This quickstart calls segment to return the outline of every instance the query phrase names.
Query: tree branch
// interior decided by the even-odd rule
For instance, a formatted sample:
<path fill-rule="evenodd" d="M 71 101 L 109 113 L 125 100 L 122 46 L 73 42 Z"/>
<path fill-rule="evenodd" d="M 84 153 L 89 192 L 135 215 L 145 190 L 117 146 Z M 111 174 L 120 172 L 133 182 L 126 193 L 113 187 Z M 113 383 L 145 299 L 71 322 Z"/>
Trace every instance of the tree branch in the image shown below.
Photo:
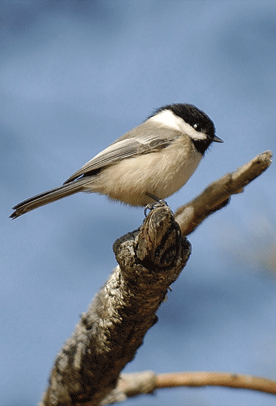
<path fill-rule="evenodd" d="M 225 175 L 221 178 L 212 183 L 199 195 L 191 201 L 178 209 L 175 214 L 175 220 L 179 223 L 182 235 L 188 235 L 194 231 L 206 218 L 229 203 L 230 197 L 231 195 L 243 192 L 244 187 L 265 171 L 269 167 L 272 162 L 272 151 L 265 151 L 257 156 L 247 163 L 233 172 Z"/>
<path fill-rule="evenodd" d="M 156 323 L 157 319 L 155 313 L 164 299 L 170 285 L 176 280 L 190 255 L 190 243 L 182 237 L 180 230 L 168 206 L 161 204 L 157 204 L 156 208 L 149 213 L 142 226 L 138 231 L 130 233 L 116 241 L 113 248 L 119 265 L 115 269 L 107 282 L 94 299 L 87 313 L 83 314 L 72 336 L 64 345 L 57 357 L 50 378 L 49 385 L 39 406 L 47 406 L 98 405 L 103 398 L 115 387 L 119 374 L 126 364 L 132 360 L 137 350 L 143 342 L 144 337 L 149 328 Z"/>
<path fill-rule="evenodd" d="M 226 175 L 212 184 L 200 195 L 177 211 L 175 216 L 177 224 L 168 206 L 158 203 L 146 218 L 140 229 L 117 240 L 113 247 L 118 264 L 106 283 L 96 296 L 87 312 L 83 314 L 73 334 L 64 345 L 57 357 L 49 381 L 49 385 L 39 406 L 95 406 L 100 404 L 115 387 L 120 373 L 126 364 L 132 360 L 147 331 L 157 320 L 155 313 L 162 302 L 170 285 L 176 280 L 190 255 L 190 244 L 183 236 L 189 234 L 207 217 L 227 204 L 231 195 L 242 191 L 243 187 L 257 177 L 270 165 L 272 153 L 268 150 L 231 174 Z"/>

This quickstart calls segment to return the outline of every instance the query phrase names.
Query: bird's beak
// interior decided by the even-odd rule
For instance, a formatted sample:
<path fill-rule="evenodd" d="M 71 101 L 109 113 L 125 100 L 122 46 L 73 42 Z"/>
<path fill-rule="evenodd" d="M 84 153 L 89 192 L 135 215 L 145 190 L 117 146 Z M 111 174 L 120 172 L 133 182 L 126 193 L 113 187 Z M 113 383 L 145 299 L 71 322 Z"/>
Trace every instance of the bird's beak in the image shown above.
<path fill-rule="evenodd" d="M 213 142 L 217 142 L 222 143 L 224 142 L 222 139 L 215 135 L 213 139 L 212 140 Z"/>

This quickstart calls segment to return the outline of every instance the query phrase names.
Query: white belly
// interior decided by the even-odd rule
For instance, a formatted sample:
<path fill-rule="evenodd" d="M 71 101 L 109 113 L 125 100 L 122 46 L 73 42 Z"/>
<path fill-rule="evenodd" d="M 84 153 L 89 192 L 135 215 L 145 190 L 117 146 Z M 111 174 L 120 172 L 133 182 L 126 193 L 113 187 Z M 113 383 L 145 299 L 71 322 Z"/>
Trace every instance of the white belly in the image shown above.
<path fill-rule="evenodd" d="M 195 149 L 193 145 L 187 150 L 181 136 L 179 139 L 172 145 L 157 152 L 124 159 L 113 165 L 104 169 L 100 172 L 99 176 L 91 185 L 91 191 L 107 195 L 112 199 L 118 200 L 131 205 L 136 205 L 143 206 L 153 201 L 145 194 L 148 192 L 162 199 L 164 199 L 177 191 L 186 183 L 197 167 L 203 155 Z M 189 155 L 189 161 L 187 164 L 187 155 Z"/>

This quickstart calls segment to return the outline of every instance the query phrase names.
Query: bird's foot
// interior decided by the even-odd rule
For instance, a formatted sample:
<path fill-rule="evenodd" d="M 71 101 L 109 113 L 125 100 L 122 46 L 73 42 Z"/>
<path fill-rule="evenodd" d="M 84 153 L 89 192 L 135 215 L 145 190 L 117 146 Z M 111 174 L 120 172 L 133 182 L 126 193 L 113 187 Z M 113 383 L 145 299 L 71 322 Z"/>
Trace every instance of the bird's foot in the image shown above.
<path fill-rule="evenodd" d="M 147 211 L 150 211 L 158 207 L 163 206 L 168 206 L 168 204 L 162 199 L 148 192 L 146 192 L 146 195 L 152 199 L 154 200 L 154 202 L 147 204 L 144 209 L 144 214 L 146 218 L 147 215 Z"/>

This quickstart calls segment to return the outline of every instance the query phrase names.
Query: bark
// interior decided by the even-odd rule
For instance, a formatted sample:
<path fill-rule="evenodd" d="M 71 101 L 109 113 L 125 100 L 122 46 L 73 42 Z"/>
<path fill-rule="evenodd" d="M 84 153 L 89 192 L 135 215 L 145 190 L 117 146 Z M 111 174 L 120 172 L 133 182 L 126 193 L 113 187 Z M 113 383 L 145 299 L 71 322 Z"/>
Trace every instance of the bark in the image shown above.
<path fill-rule="evenodd" d="M 130 233 L 116 241 L 113 248 L 119 265 L 115 269 L 106 283 L 96 296 L 87 312 L 83 314 L 73 334 L 65 344 L 58 355 L 51 374 L 48 388 L 39 406 L 98 405 L 101 401 L 115 386 L 120 373 L 126 364 L 132 360 L 138 348 L 142 345 L 144 337 L 149 328 L 155 324 L 157 320 L 156 311 L 164 300 L 170 285 L 176 280 L 190 255 L 190 244 L 181 234 L 180 230 L 168 206 L 164 204 L 157 204 L 155 209 L 151 211 L 138 231 Z"/>

